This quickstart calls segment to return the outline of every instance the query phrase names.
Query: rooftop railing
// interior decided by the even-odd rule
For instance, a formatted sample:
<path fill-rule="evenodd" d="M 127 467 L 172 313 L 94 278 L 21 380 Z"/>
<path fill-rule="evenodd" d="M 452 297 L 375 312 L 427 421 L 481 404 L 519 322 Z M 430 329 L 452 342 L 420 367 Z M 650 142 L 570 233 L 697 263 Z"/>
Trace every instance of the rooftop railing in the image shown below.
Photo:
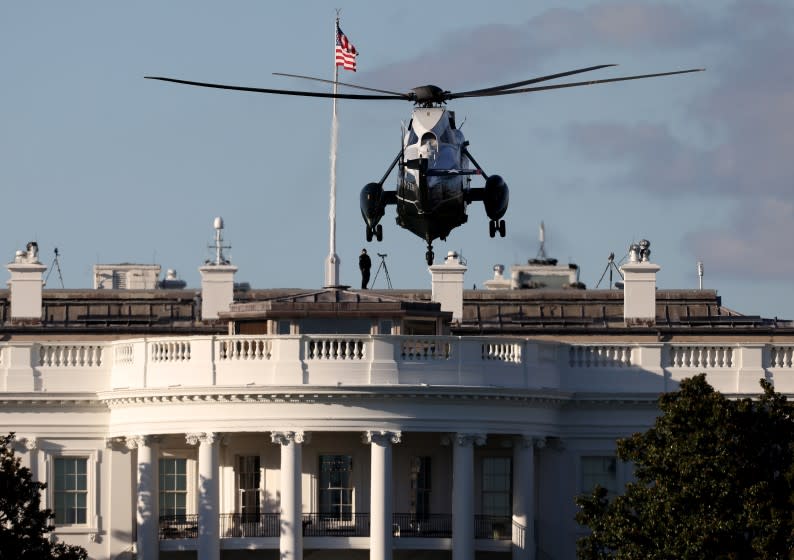
<path fill-rule="evenodd" d="M 593 393 L 654 393 L 675 389 L 679 380 L 704 371 L 715 388 L 727 394 L 758 393 L 758 378 L 770 378 L 780 392 L 794 393 L 794 354 L 794 345 L 751 343 L 612 343 L 597 341 L 571 344 L 500 337 L 346 335 L 223 336 L 201 335 L 186 337 L 162 337 L 101 341 L 71 341 L 64 343 L 21 341 L 0 342 L 0 392 L 106 392 L 118 389 L 146 389 L 269 386 L 460 386 Z"/>
<path fill-rule="evenodd" d="M 317 513 L 302 513 L 302 532 L 304 537 L 369 537 L 370 518 L 368 513 L 353 513 L 344 515 Z M 228 513 L 220 515 L 219 529 L 221 538 L 276 538 L 280 536 L 280 518 L 278 513 Z M 452 538 L 452 514 L 432 514 L 394 513 L 392 526 L 393 538 Z M 498 540 L 524 539 L 525 528 L 506 516 L 475 515 L 473 521 L 475 539 Z M 159 517 L 159 540 L 198 539 L 198 515 L 191 514 Z"/>

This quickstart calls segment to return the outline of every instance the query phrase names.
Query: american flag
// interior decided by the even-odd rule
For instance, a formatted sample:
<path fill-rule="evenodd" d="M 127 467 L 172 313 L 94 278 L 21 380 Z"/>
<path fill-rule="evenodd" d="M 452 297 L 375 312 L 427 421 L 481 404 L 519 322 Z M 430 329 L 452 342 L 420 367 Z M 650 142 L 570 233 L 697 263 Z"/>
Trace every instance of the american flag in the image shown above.
<path fill-rule="evenodd" d="M 342 31 L 337 20 L 336 27 L 336 41 L 335 54 L 336 66 L 343 66 L 344 70 L 356 71 L 356 56 L 359 54 L 353 45 Z"/>

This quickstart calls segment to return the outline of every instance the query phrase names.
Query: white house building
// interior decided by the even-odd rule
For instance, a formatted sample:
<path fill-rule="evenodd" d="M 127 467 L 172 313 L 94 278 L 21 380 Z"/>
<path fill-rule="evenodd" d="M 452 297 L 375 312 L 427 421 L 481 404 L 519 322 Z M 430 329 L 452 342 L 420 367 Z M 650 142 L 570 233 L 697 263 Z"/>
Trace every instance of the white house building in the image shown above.
<path fill-rule="evenodd" d="M 615 439 L 649 428 L 657 414 L 656 398 L 693 374 L 704 372 L 719 391 L 736 396 L 759 393 L 759 378 L 771 379 L 779 391 L 794 395 L 794 323 L 744 316 L 725 308 L 713 290 L 657 290 L 654 276 L 659 269 L 638 251 L 624 268 L 624 291 L 567 288 L 463 290 L 464 267 L 454 254 L 431 269 L 432 290 L 241 290 L 234 287 L 235 268 L 226 261 L 202 266 L 202 289 L 120 289 L 111 283 L 94 290 L 42 290 L 43 267 L 34 253 L 22 251 L 9 266 L 9 289 L 0 291 L 0 431 L 16 433 L 19 452 L 37 479 L 48 482 L 43 504 L 56 512 L 54 538 L 86 547 L 92 559 L 199 560 L 335 558 L 420 559 L 572 559 L 582 529 L 574 522 L 574 497 L 599 483 L 617 492 L 631 476 L 630 467 L 615 460 Z"/>

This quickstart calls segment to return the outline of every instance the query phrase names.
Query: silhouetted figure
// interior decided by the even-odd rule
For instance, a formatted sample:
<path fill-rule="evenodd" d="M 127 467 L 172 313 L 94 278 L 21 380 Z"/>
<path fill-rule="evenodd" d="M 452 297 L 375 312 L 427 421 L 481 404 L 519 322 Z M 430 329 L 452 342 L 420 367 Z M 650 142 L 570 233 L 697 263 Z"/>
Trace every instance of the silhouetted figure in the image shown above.
<path fill-rule="evenodd" d="M 361 289 L 366 289 L 369 282 L 370 276 L 371 264 L 371 260 L 367 253 L 366 249 L 362 249 L 361 253 L 359 257 L 359 267 L 361 272 L 362 278 L 362 285 Z"/>

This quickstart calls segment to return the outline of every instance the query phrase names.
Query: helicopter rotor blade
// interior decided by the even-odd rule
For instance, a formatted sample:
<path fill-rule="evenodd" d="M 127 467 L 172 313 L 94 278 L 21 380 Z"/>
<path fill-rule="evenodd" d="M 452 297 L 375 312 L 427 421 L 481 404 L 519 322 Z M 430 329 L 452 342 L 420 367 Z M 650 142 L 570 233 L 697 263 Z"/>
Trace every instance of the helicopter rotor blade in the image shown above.
<path fill-rule="evenodd" d="M 522 86 L 572 75 L 596 70 L 604 68 L 617 66 L 617 64 L 603 64 L 560 73 L 542 76 L 522 81 L 481 89 L 462 92 L 452 93 L 448 95 L 448 99 L 453 99 L 461 97 L 468 97 L 498 91 L 515 88 Z"/>
<path fill-rule="evenodd" d="M 659 73 L 629 76 L 607 79 L 559 84 L 506 90 L 500 90 L 468 95 L 458 95 L 459 98 L 472 97 L 482 97 L 523 93 L 567 88 L 605 83 L 616 82 L 681 74 L 705 71 L 703 68 L 692 69 Z"/>
<path fill-rule="evenodd" d="M 386 94 L 402 96 L 407 94 L 397 92 L 367 87 L 348 83 L 339 81 L 334 82 L 333 80 L 324 79 L 308 76 L 285 73 L 275 72 L 272 75 L 296 78 L 315 81 L 332 84 L 336 83 L 336 84 L 358 89 Z"/>
<path fill-rule="evenodd" d="M 375 95 L 335 93 L 324 93 L 294 90 L 259 88 L 190 81 L 164 77 L 147 76 L 144 78 L 149 79 L 208 88 L 275 94 L 285 95 L 326 98 L 349 99 L 372 100 L 412 100 L 407 94 L 391 95 Z"/>

